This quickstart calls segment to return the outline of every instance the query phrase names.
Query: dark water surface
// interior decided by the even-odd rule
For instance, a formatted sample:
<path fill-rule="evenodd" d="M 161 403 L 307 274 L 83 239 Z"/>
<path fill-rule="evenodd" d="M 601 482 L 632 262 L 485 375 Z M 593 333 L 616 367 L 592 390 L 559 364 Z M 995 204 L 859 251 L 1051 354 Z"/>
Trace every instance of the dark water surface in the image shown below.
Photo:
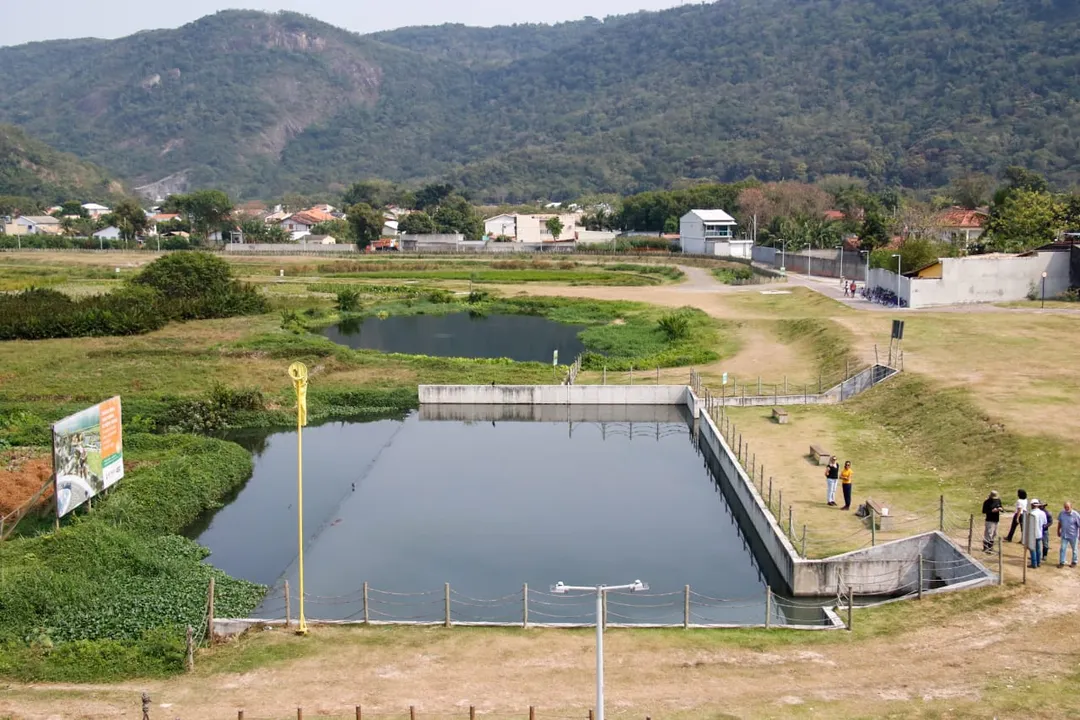
<path fill-rule="evenodd" d="M 523 611 L 522 584 L 530 584 L 530 622 L 590 622 L 594 600 L 547 595 L 551 584 L 621 584 L 640 579 L 652 585 L 648 595 L 610 597 L 609 622 L 682 622 L 685 584 L 692 587 L 692 622 L 763 623 L 765 578 L 775 572 L 770 566 L 761 571 L 709 469 L 692 441 L 690 428 L 681 408 L 591 408 L 593 422 L 550 421 L 552 413 L 567 415 L 568 407 L 544 408 L 548 421 L 428 420 L 416 412 L 403 421 L 328 424 L 304 429 L 304 495 L 306 616 L 317 619 L 361 619 L 363 610 L 362 583 L 369 582 L 369 619 L 442 619 L 445 610 L 444 583 L 451 583 L 454 620 L 521 621 Z M 254 476 L 232 502 L 204 521 L 196 539 L 213 551 L 209 561 L 232 575 L 273 586 L 257 617 L 284 617 L 283 582 L 290 581 L 293 617 L 297 610 L 296 432 L 278 432 L 248 439 L 257 448 Z M 821 611 L 813 610 L 799 622 L 818 622 Z"/>
<path fill-rule="evenodd" d="M 585 327 L 559 323 L 542 317 L 518 315 L 493 315 L 474 317 L 465 312 L 445 315 L 392 316 L 385 319 L 371 317 L 347 321 L 325 328 L 322 334 L 336 343 L 356 349 L 372 349 L 386 352 L 448 357 L 481 358 L 508 358 L 518 361 L 552 362 L 553 352 L 558 349 L 561 363 L 571 363 L 585 348 L 576 335 Z"/>

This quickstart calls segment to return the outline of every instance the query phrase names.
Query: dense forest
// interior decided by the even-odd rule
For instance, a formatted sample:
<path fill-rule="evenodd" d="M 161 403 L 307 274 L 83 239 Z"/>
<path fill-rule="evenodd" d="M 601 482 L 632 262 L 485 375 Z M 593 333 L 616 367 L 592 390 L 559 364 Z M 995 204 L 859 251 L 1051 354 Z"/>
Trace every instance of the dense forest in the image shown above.
<path fill-rule="evenodd" d="M 103 201 L 122 193 L 122 187 L 102 170 L 69 154 L 62 153 L 28 136 L 20 128 L 0 124 L 0 216 L 18 210 L 32 214 L 42 206 L 75 198 Z"/>
<path fill-rule="evenodd" d="M 448 180 L 478 199 L 500 202 L 571 198 L 589 192 L 636 192 L 698 180 L 815 180 L 830 173 L 862 177 L 875 186 L 940 187 L 971 171 L 999 175 L 1009 164 L 1031 168 L 1061 189 L 1080 182 L 1080 5 L 1073 0 L 723 0 L 718 3 L 569 23 L 491 28 L 423 27 L 359 36 L 295 13 L 222 12 L 178 29 L 145 32 L 114 41 L 61 41 L 0 48 L 0 121 L 16 123 L 52 145 L 91 160 L 137 185 L 186 170 L 192 185 L 222 187 L 243 198 L 293 191 L 343 190 L 353 180 L 372 176 L 398 181 Z"/>

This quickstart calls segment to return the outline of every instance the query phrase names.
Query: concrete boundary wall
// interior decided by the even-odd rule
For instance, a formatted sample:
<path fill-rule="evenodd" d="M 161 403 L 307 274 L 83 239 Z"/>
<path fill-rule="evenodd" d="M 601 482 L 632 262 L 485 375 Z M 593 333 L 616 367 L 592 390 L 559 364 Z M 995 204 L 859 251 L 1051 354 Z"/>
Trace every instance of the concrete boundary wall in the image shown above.
<path fill-rule="evenodd" d="M 428 404 L 420 406 L 419 415 L 421 421 L 503 421 L 593 423 L 686 423 L 688 410 L 681 404 L 645 405 L 586 405 L 582 404 L 532 405 L 484 404 L 480 405 L 458 404 Z"/>
<path fill-rule="evenodd" d="M 688 387 L 679 385 L 652 385 L 632 386 L 596 385 L 420 385 L 418 391 L 420 405 L 443 405 L 625 405 L 690 405 L 693 412 L 695 405 L 687 400 Z"/>

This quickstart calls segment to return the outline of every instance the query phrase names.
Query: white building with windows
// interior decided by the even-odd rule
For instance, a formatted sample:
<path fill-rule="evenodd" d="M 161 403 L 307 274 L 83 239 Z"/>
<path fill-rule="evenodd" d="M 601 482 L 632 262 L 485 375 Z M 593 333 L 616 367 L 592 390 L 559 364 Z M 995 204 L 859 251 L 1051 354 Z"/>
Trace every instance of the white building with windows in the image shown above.
<path fill-rule="evenodd" d="M 680 218 L 680 243 L 683 253 L 701 254 L 751 259 L 753 241 L 748 239 L 735 239 L 735 230 L 737 223 L 734 218 L 721 209 L 695 209 Z"/>

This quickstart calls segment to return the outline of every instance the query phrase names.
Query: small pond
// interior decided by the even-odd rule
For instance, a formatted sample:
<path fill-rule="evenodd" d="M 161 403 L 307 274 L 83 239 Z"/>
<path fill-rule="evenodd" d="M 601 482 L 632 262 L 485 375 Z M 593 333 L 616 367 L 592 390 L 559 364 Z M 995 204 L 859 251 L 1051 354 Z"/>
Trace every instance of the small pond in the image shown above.
<path fill-rule="evenodd" d="M 304 503 L 306 614 L 309 619 L 339 620 L 363 618 L 363 583 L 369 583 L 369 619 L 440 621 L 445 610 L 444 583 L 450 583 L 454 621 L 521 622 L 524 584 L 528 584 L 530 623 L 583 623 L 593 618 L 593 599 L 549 595 L 551 584 L 619 584 L 641 579 L 652 586 L 646 595 L 611 596 L 609 622 L 682 623 L 685 585 L 691 584 L 693 623 L 763 623 L 766 582 L 778 588 L 774 568 L 759 562 L 695 442 L 683 407 L 466 407 L 426 407 L 402 421 L 333 422 L 304 430 Z M 254 476 L 225 507 L 203 518 L 190 534 L 212 551 L 209 561 L 230 574 L 272 587 L 255 617 L 284 618 L 284 582 L 289 581 L 293 618 L 297 612 L 296 433 L 266 431 L 234 437 L 255 453 Z M 793 622 L 821 622 L 820 608 L 782 610 L 773 605 L 779 621 L 782 612 Z"/>
<path fill-rule="evenodd" d="M 577 335 L 585 326 L 563 324 L 542 317 L 519 315 L 492 315 L 472 317 L 468 312 L 443 315 L 392 316 L 384 319 L 373 317 L 351 319 L 323 329 L 322 334 L 334 342 L 356 349 L 372 349 L 385 352 L 448 357 L 479 358 L 508 358 L 518 361 L 552 362 L 554 350 L 558 350 L 561 363 L 569 363 L 585 349 Z"/>

